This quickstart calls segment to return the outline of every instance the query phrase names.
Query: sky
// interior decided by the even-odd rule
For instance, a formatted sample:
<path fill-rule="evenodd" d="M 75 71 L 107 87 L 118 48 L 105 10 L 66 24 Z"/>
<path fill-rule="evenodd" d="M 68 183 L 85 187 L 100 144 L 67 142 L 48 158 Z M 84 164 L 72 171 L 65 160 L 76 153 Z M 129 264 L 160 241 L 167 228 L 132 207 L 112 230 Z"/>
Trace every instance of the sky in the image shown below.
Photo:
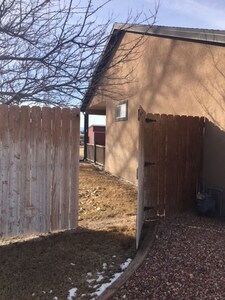
<path fill-rule="evenodd" d="M 156 19 L 155 25 L 196 28 L 213 29 L 225 30 L 225 0 L 160 0 L 158 13 Z M 140 12 L 142 12 L 143 19 L 145 13 L 148 17 L 150 15 L 150 11 L 154 11 L 155 5 L 155 0 L 112 0 L 98 12 L 98 21 L 105 21 L 109 16 L 113 15 L 114 22 L 125 22 L 129 11 L 132 11 L 132 15 L 136 15 Z M 105 118 L 93 116 L 89 118 L 89 125 L 97 124 L 100 125 L 105 125 Z M 94 5 L 98 5 L 104 2 L 100 0 L 93 0 Z M 81 127 L 83 127 L 83 117 L 81 117 Z"/>
<path fill-rule="evenodd" d="M 172 26 L 181 27 L 201 28 L 212 29 L 225 29 L 225 0 L 160 0 L 159 4 L 159 8 L 156 20 L 156 25 Z M 149 14 L 149 11 L 154 11 L 155 3 L 158 0 L 111 0 L 103 9 L 101 13 L 106 16 L 108 15 L 108 12 L 112 12 L 115 18 L 115 22 L 122 22 L 126 19 L 127 13 L 130 9 L 135 14 L 141 11 L 147 15 Z M 95 2 L 99 4 L 100 0 L 93 0 Z"/>

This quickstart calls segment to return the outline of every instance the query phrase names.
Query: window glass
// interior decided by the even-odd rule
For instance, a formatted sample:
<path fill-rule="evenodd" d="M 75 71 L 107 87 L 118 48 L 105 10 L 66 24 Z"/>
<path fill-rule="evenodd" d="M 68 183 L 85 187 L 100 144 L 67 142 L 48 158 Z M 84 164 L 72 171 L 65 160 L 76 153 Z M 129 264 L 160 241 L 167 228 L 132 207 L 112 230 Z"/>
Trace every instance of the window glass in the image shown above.
<path fill-rule="evenodd" d="M 116 120 L 118 121 L 127 120 L 128 114 L 128 108 L 127 101 L 124 101 L 120 103 L 116 106 L 115 115 L 116 113 Z"/>

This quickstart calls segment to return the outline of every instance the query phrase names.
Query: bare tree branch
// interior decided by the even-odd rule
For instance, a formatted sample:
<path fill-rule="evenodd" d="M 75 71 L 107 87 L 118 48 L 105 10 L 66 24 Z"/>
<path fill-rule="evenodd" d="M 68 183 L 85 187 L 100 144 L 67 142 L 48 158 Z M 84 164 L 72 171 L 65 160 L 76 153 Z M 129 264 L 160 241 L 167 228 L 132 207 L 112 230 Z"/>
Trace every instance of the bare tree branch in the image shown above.
<path fill-rule="evenodd" d="M 51 105 L 59 105 L 63 106 L 72 105 L 76 105 L 82 100 L 92 76 L 100 55 L 108 38 L 108 28 L 111 24 L 112 18 L 108 19 L 104 24 L 99 24 L 96 20 L 98 12 L 112 0 L 107 0 L 95 8 L 92 0 L 86 0 L 86 5 L 82 6 L 83 0 L 78 5 L 76 0 L 66 0 L 63 5 L 59 0 L 3 0 L 0 5 L 0 103 L 11 104 L 20 104 L 26 102 L 33 102 Z M 127 59 L 132 51 L 127 44 L 124 53 L 118 61 L 118 64 Z M 127 22 L 132 20 L 132 24 L 139 19 L 142 14 L 138 15 L 133 18 L 130 13 Z M 141 42 L 138 39 L 133 49 Z M 153 15 L 145 19 L 149 21 Z"/>
<path fill-rule="evenodd" d="M 119 30 L 114 34 L 115 44 L 113 42 L 106 47 L 102 58 L 100 59 L 95 72 L 95 75 L 89 85 L 89 88 L 84 98 L 84 102 L 88 102 L 93 95 L 98 96 L 105 100 L 109 99 L 114 100 L 124 100 L 124 90 L 119 88 L 136 80 L 136 73 L 134 69 L 127 69 L 126 73 L 121 72 L 123 64 L 133 61 L 138 61 L 138 58 L 142 55 L 141 46 L 144 43 L 145 37 L 149 30 L 155 23 L 160 5 L 160 1 L 155 0 L 155 7 L 153 11 L 149 11 L 148 14 L 144 13 L 144 18 L 142 20 L 143 12 L 139 12 L 134 18 L 132 10 L 128 13 L 127 21 L 123 24 L 119 24 Z M 122 43 L 121 42 L 125 33 L 131 31 L 136 25 L 140 26 L 141 24 L 148 25 L 143 27 L 146 30 L 139 34 L 135 35 L 132 39 Z"/>

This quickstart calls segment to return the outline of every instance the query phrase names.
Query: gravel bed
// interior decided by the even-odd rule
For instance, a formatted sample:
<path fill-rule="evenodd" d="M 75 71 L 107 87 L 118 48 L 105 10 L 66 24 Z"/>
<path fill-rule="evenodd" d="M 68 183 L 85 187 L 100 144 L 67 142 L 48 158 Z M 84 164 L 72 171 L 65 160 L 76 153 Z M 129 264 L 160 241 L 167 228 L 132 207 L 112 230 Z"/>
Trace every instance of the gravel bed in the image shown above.
<path fill-rule="evenodd" d="M 225 221 L 221 220 L 203 217 L 199 217 L 193 214 L 183 214 L 160 222 L 154 245 L 143 264 L 119 290 L 112 299 L 116 300 L 121 299 L 140 300 L 153 299 L 157 300 L 168 299 L 196 299 L 215 299 L 225 299 Z"/>

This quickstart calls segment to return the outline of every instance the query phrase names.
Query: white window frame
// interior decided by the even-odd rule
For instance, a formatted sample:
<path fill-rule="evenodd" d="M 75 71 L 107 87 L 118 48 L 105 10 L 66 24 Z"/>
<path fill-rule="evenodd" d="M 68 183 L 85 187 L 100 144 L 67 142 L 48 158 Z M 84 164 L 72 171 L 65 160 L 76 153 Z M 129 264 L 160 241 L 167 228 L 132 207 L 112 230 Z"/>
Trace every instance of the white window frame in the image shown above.
<path fill-rule="evenodd" d="M 115 120 L 118 121 L 126 121 L 128 118 L 128 101 L 126 100 L 124 101 L 122 101 L 117 104 L 115 108 Z"/>

